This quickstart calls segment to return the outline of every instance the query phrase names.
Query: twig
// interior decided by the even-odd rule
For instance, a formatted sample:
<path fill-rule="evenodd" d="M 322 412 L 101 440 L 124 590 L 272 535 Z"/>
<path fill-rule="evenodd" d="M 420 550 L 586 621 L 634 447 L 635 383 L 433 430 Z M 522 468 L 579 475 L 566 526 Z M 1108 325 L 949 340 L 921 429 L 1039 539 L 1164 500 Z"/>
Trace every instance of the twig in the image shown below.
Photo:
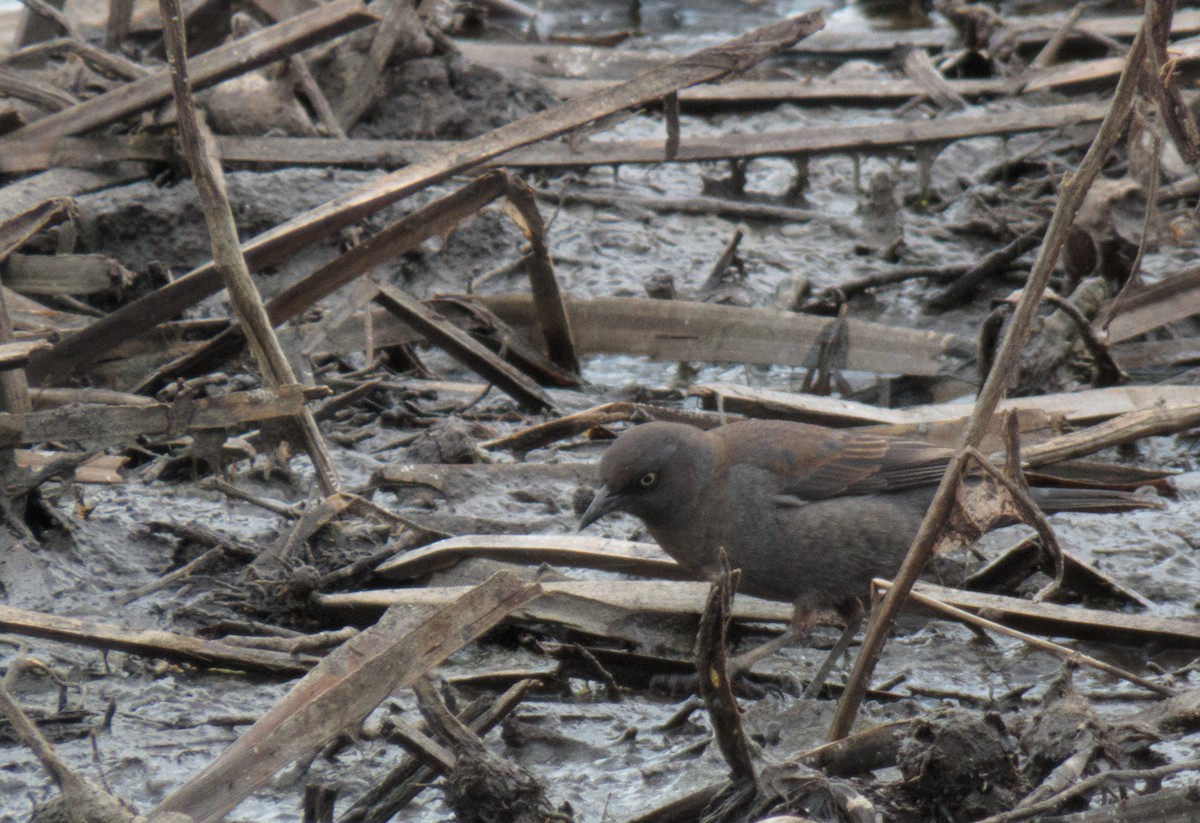
<path fill-rule="evenodd" d="M 820 212 L 764 203 L 741 202 L 724 198 L 708 196 L 698 196 L 682 198 L 651 198 L 619 193 L 589 192 L 574 190 L 557 193 L 539 189 L 536 194 L 542 198 L 551 200 L 561 206 L 572 202 L 621 209 L 642 209 L 659 213 L 712 214 L 742 220 L 777 220 L 791 222 L 819 221 L 840 227 L 845 222 L 840 219 Z"/>
<path fill-rule="evenodd" d="M 680 102 L 678 92 L 672 92 L 663 98 L 663 109 L 666 131 L 666 139 L 664 149 L 665 158 L 670 161 L 677 156 L 681 139 L 680 114 Z"/>
<path fill-rule="evenodd" d="M 711 292 L 716 290 L 720 285 L 726 274 L 731 267 L 737 268 L 742 278 L 746 276 L 745 267 L 738 254 L 738 248 L 744 235 L 743 231 L 740 227 L 735 230 L 733 235 L 711 270 L 701 288 L 705 292 Z"/>
<path fill-rule="evenodd" d="M 730 608 L 740 572 L 730 571 L 728 559 L 721 549 L 720 560 L 722 570 L 710 589 L 696 644 L 696 669 L 699 679 L 699 690 L 708 710 L 719 747 L 730 769 L 730 779 L 734 786 L 752 790 L 757 784 L 757 776 L 750 753 L 750 748 L 741 724 L 739 711 L 729 678 L 725 649 L 726 633 L 731 614 Z"/>
<path fill-rule="evenodd" d="M 1040 816 L 1061 808 L 1067 801 L 1081 796 L 1110 783 L 1128 783 L 1140 780 L 1153 783 L 1163 778 L 1183 771 L 1200 770 L 1200 759 L 1192 759 L 1146 770 L 1131 769 L 1103 771 L 1090 777 L 1041 802 L 985 818 L 977 823 L 1009 823 Z"/>
<path fill-rule="evenodd" d="M 338 819 L 338 823 L 386 823 L 407 803 L 431 783 L 434 776 L 433 770 L 422 765 L 413 758 L 405 758 L 383 778 L 379 780 Z M 486 698 L 466 708 L 459 717 L 478 735 L 483 735 L 511 713 L 521 702 L 526 694 L 538 681 L 524 678 L 494 700 Z"/>
<path fill-rule="evenodd" d="M 1045 68 L 1055 61 L 1060 50 L 1085 10 L 1085 4 L 1079 3 L 1072 10 L 1062 24 L 1053 34 L 1030 64 L 1028 69 L 1035 70 Z"/>
<path fill-rule="evenodd" d="M 1101 338 L 1078 306 L 1053 291 L 1047 291 L 1044 296 L 1046 300 L 1060 310 L 1074 322 L 1084 345 L 1092 359 L 1096 370 L 1092 386 L 1096 388 L 1112 386 L 1128 381 L 1129 377 L 1114 360 L 1107 344 Z"/>
<path fill-rule="evenodd" d="M 743 71 L 820 28 L 824 21 L 819 11 L 769 25 L 710 49 L 702 50 L 615 87 L 580 97 L 469 139 L 299 215 L 246 243 L 246 251 L 256 269 L 279 262 L 300 249 L 401 199 L 516 148 L 559 135 L 581 124 L 591 122 L 611 111 L 625 109 L 658 99 L 671 90 Z M 207 263 L 161 289 L 125 306 L 61 342 L 43 357 L 31 360 L 31 374 L 46 383 L 97 359 L 115 345 L 175 315 L 220 288 L 221 280 L 213 266 Z M 337 3 L 318 7 L 318 12 L 332 7 Z"/>
<path fill-rule="evenodd" d="M 952 284 L 929 300 L 927 304 L 928 308 L 937 311 L 943 311 L 963 304 L 986 282 L 996 277 L 1013 264 L 1026 252 L 1037 247 L 1046 231 L 1045 223 L 1018 237 L 1002 248 L 990 254 L 955 280 Z"/>
<path fill-rule="evenodd" d="M 202 488 L 211 488 L 221 492 L 232 498 L 240 499 L 281 516 L 294 519 L 300 517 L 303 512 L 301 506 L 284 504 L 277 501 L 250 493 L 221 478 L 213 476 L 202 479 L 198 485 Z"/>
<path fill-rule="evenodd" d="M 104 48 L 110 51 L 116 51 L 119 47 L 121 42 L 129 32 L 131 23 L 134 0 L 110 0 L 109 13 L 106 23 L 106 30 Z"/>
<path fill-rule="evenodd" d="M 524 260 L 538 319 L 548 354 L 555 365 L 573 375 L 578 375 L 579 367 L 570 322 L 546 243 L 547 227 L 538 209 L 533 188 L 518 177 L 505 174 L 505 195 L 512 208 L 509 212 L 528 241 L 531 250 Z"/>
<path fill-rule="evenodd" d="M 200 123 L 188 79 L 183 18 L 179 0 L 159 0 L 169 58 L 182 147 L 198 191 L 208 227 L 214 257 L 242 326 L 248 330 L 249 343 L 266 383 L 272 387 L 297 385 L 296 378 L 274 331 L 241 251 L 237 230 L 226 195 L 224 181 L 211 135 Z M 336 494 L 341 486 L 333 462 L 317 424 L 306 407 L 301 413 L 298 422 L 322 492 L 327 495 Z"/>
<path fill-rule="evenodd" d="M 1054 642 L 1033 636 L 956 607 L 913 590 L 908 597 L 914 602 L 968 624 L 1009 636 L 1035 647 L 1111 674 L 1164 697 L 1171 697 L 1177 694 L 1174 690 L 1130 672 Z M 891 584 L 885 581 L 875 581 L 890 589 Z"/>
<path fill-rule="evenodd" d="M 68 36 L 74 39 L 83 40 L 62 12 L 43 0 L 20 0 L 30 12 L 51 21 Z"/>

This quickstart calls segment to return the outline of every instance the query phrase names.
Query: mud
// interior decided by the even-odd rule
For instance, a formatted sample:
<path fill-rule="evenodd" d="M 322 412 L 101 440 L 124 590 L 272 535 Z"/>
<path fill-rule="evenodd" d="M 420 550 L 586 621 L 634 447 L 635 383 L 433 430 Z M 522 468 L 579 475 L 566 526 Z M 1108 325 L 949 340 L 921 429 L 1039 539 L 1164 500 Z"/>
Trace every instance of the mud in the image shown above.
<path fill-rule="evenodd" d="M 190 550 L 145 529 L 154 519 L 201 523 L 250 545 L 266 545 L 288 526 L 272 514 L 186 481 L 142 480 L 136 467 L 122 486 L 47 485 L 47 501 L 78 523 L 73 533 L 6 549 L 0 571 L 5 604 L 141 628 L 192 633 L 223 619 L 281 620 L 304 630 L 328 627 L 329 616 L 313 611 L 253 613 L 231 590 L 237 572 L 221 569 L 121 606 L 121 594 L 154 581 Z M 145 811 L 202 768 L 288 690 L 289 683 L 228 672 L 195 670 L 119 653 L 0 635 L 0 663 L 27 654 L 47 664 L 55 678 L 31 671 L 20 677 L 15 693 L 31 709 L 80 719 L 62 726 L 54 742 L 69 762 Z M 1045 141 L 1044 134 L 958 142 L 936 156 L 929 192 L 920 192 L 917 159 L 822 157 L 809 162 L 805 206 L 834 218 L 805 224 L 748 224 L 740 250 L 749 274 L 723 290 L 722 299 L 746 305 L 771 305 L 785 280 L 802 277 L 818 292 L 872 269 L 873 258 L 856 252 L 873 230 L 855 181 L 885 180 L 897 210 L 904 263 L 929 266 L 973 261 L 995 244 L 954 227 L 993 216 L 998 204 L 1012 214 L 1047 213 L 1049 198 L 996 187 L 992 204 L 966 185 L 982 167 Z M 725 776 L 702 710 L 668 728 L 678 700 L 638 691 L 614 701 L 598 683 L 571 677 L 562 692 L 541 691 L 486 740 L 492 751 L 541 775 L 554 805 L 569 803 L 579 821 L 626 820 Z M 347 486 L 373 491 L 374 501 L 430 526 L 452 532 L 566 533 L 575 527 L 580 476 L 571 470 L 529 482 L 482 470 L 445 486 L 371 487 L 372 474 L 389 463 L 476 457 L 471 442 L 515 430 L 529 421 L 496 392 L 462 414 L 472 424 L 456 434 L 451 453 L 412 440 L 427 428 L 398 415 L 352 447 L 335 447 L 335 458 Z M 991 759 L 995 774 L 1020 782 L 1007 728 L 1035 711 L 1063 661 L 1002 636 L 986 644 L 958 624 L 906 617 L 886 649 L 874 677 L 897 696 L 865 705 L 859 724 L 965 710 L 999 737 Z M 681 297 L 693 298 L 736 227 L 724 219 L 543 203 L 561 284 L 571 296 L 644 295 L 645 283 L 671 277 Z M 1193 473 L 1175 481 L 1181 493 L 1162 511 L 1052 518 L 1062 544 L 1151 600 L 1156 615 L 1195 618 L 1200 484 Z M 191 182 L 162 186 L 144 182 L 81 198 L 80 251 L 108 254 L 142 275 L 144 291 L 209 259 L 208 241 Z M 503 83 L 486 71 L 431 58 L 400 71 L 414 98 L 369 118 L 360 134 L 392 138 L 468 136 L 549 102 L 531 77 Z M 333 785 L 346 806 L 400 757 L 382 732 L 390 713 L 416 717 L 412 696 L 401 692 L 367 719 L 361 739 L 283 772 L 238 808 L 235 820 L 296 821 L 305 784 Z M 474 277 L 521 253 L 521 234 L 493 208 L 450 234 L 375 272 L 421 297 L 464 289 Z M 678 398 L 681 383 L 718 379 L 788 389 L 797 377 L 788 369 L 648 362 L 620 357 L 592 357 L 583 364 L 588 387 L 554 393 L 567 408 L 581 408 L 616 398 L 632 384 Z M 230 173 L 229 188 L 240 230 L 247 238 L 383 173 L 336 169 L 288 169 Z M 714 0 L 682 9 L 657 3 L 643 12 L 641 45 L 683 51 L 801 8 L 796 2 L 738 8 Z M 743 704 L 748 731 L 767 761 L 780 761 L 823 740 L 834 705 L 774 692 Z M 973 335 L 995 297 L 1018 285 L 1001 283 L 960 311 L 926 313 L 929 285 L 915 281 L 851 301 L 852 316 Z M 702 175 L 724 176 L 728 169 L 715 165 L 604 169 L 541 180 L 551 191 L 602 185 L 641 197 L 700 194 Z M 870 111 L 782 106 L 772 110 L 682 118 L 685 136 L 867 122 Z M 505 630 L 457 655 L 438 673 L 446 679 L 493 670 L 545 670 L 548 661 L 519 640 L 522 633 L 553 640 L 544 626 Z M 54 789 L 27 749 L 0 738 L 0 821 L 22 821 Z M 1079 644 L 1085 652 L 1136 670 L 1181 670 L 1174 687 L 1200 686 L 1191 652 Z M 309 561 L 323 572 L 381 549 L 388 536 L 366 529 L 323 532 Z M 1143 708 L 1145 693 L 1084 668 L 1074 684 L 1103 717 L 1118 718 Z M 910 793 L 912 820 L 949 799 L 941 777 L 922 795 L 913 775 L 932 776 L 931 755 L 915 751 L 907 767 L 880 774 L 878 785 Z M 1160 437 L 1103 458 L 1196 472 L 1194 442 Z M 239 484 L 288 503 L 305 500 L 312 478 L 305 459 L 292 460 L 298 482 L 264 478 L 257 467 L 238 466 Z M 1143 263 L 1148 272 L 1176 271 L 1194 258 L 1194 229 L 1162 235 Z M 316 245 L 258 281 L 268 296 L 334 256 L 337 240 Z M 796 169 L 784 160 L 762 160 L 749 166 L 748 190 L 774 199 L 786 192 Z M 567 24 L 594 31 L 620 27 L 624 4 L 578 4 L 556 13 Z M 803 679 L 820 664 L 821 648 L 789 648 L 766 663 L 766 670 Z M 571 463 L 597 460 L 602 443 L 535 450 L 530 462 Z M 449 813 L 437 788 L 424 792 L 397 820 L 444 820 Z M 1007 807 L 1004 799 L 957 796 L 959 820 Z M 612 517 L 596 533 L 622 538 L 649 539 L 635 520 Z M 657 114 L 622 123 L 615 137 L 661 136 Z M 371 229 L 450 189 L 439 186 L 371 218 Z M 978 550 L 990 559 L 1025 534 L 1012 528 L 985 537 Z M 1160 746 L 1170 761 L 1200 756 L 1195 736 Z M 421 353 L 445 379 L 474 380 L 443 357 Z M 486 293 L 524 288 L 519 274 L 487 283 Z M 872 25 L 851 8 L 832 16 L 852 28 Z M 115 712 L 92 746 L 86 736 L 112 704 Z M 1123 222 L 1141 218 L 1137 200 L 1117 205 Z M 197 309 L 196 316 L 215 315 L 222 296 Z M 1079 159 L 1078 150 L 1055 156 L 1065 168 Z M 1002 118 L 1006 103 L 977 107 Z M 991 788 L 1011 800 L 1009 784 L 998 780 Z M 560 568 L 559 573 L 584 579 L 596 573 Z M 833 636 L 823 628 L 815 643 L 825 647 Z M 454 106 L 427 105 L 453 94 Z"/>

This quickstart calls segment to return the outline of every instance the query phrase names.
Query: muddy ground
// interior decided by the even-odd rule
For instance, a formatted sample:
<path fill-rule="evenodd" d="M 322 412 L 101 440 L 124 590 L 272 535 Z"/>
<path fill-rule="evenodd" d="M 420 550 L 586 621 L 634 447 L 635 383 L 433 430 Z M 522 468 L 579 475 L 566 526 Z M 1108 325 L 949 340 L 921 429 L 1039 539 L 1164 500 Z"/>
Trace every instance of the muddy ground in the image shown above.
<path fill-rule="evenodd" d="M 342 625 L 338 618 L 272 592 L 251 598 L 233 587 L 238 569 L 221 569 L 122 605 L 121 594 L 152 582 L 195 550 L 147 528 L 154 520 L 202 524 L 249 546 L 264 546 L 288 527 L 276 514 L 200 487 L 185 465 L 148 481 L 144 456 L 118 485 L 50 484 L 44 492 L 74 529 L 47 531 L 41 543 L 16 545 L 0 561 L 0 583 L 8 606 L 191 634 L 222 621 L 258 620 L 308 631 Z M 878 247 L 903 232 L 902 261 L 916 266 L 973 261 L 995 243 L 952 228 L 994 211 L 1047 214 L 1052 201 L 1046 192 L 968 184 L 979 168 L 1048 140 L 1041 134 L 956 142 L 936 156 L 929 191 L 920 194 L 915 157 L 821 157 L 810 161 L 802 206 L 826 216 L 804 224 L 746 223 L 741 249 L 747 277 L 722 285 L 718 298 L 741 305 L 769 306 L 800 277 L 817 293 L 871 270 Z M 127 655 L 8 635 L 0 637 L 0 662 L 26 654 L 47 664 L 47 672 L 22 675 L 16 693 L 27 708 L 62 720 L 45 728 L 68 761 L 144 811 L 202 768 L 288 690 L 289 681 L 171 665 Z M 593 680 L 570 678 L 534 693 L 487 742 L 496 753 L 534 769 L 556 804 L 568 803 L 580 821 L 625 820 L 725 776 L 703 709 L 671 724 L 682 699 L 638 689 L 615 696 Z M 875 683 L 890 683 L 891 698 L 866 702 L 860 725 L 956 708 L 995 712 L 996 723 L 1012 734 L 1026 725 L 1062 670 L 1062 659 L 1000 636 L 987 643 L 955 623 L 905 617 L 877 667 Z M 701 298 L 701 283 L 737 226 L 721 218 L 542 202 L 558 277 L 570 296 L 642 296 L 649 281 L 670 277 L 680 298 Z M 1163 511 L 1053 517 L 1063 545 L 1150 600 L 1153 615 L 1192 619 L 1198 609 L 1196 536 L 1200 515 L 1195 442 L 1185 437 L 1153 439 L 1097 457 L 1181 473 Z M 110 255 L 153 286 L 156 271 L 183 272 L 209 258 L 207 235 L 190 181 L 162 187 L 146 182 L 81 197 L 80 250 Z M 392 388 L 378 391 L 352 417 L 328 425 L 328 432 L 363 432 L 352 446 L 330 445 L 347 487 L 368 490 L 375 470 L 412 460 L 408 441 L 436 420 L 458 418 L 477 442 L 535 422 L 500 393 L 423 396 Z M 526 484 L 489 473 L 442 495 L 425 489 L 371 489 L 375 502 L 446 532 L 568 533 L 576 526 L 580 482 Z M 404 692 L 383 704 L 354 741 L 285 771 L 238 808 L 234 820 L 296 821 L 304 784 L 330 785 L 347 804 L 396 762 L 399 749 L 385 738 L 388 715 L 414 716 L 413 699 Z M 645 393 L 681 405 L 687 384 L 717 380 L 793 390 L 803 375 L 791 369 L 591 357 L 584 362 L 585 388 L 551 392 L 565 412 Z M 521 254 L 521 236 L 497 210 L 491 210 L 375 273 L 421 297 L 465 290 L 478 275 Z M 229 192 L 243 236 L 251 236 L 384 172 L 337 169 L 286 169 L 230 173 Z M 681 9 L 662 3 L 645 8 L 636 46 L 685 50 L 808 6 L 782 2 L 749 8 L 714 2 Z M 780 761 L 823 740 L 835 701 L 798 699 L 780 687 L 742 703 L 748 730 L 764 761 Z M 932 287 L 914 280 L 852 301 L 851 316 L 974 336 L 994 297 L 1017 285 L 1002 282 L 961 310 L 923 312 Z M 601 189 L 638 197 L 700 194 L 703 178 L 725 176 L 727 166 L 671 165 L 530 176 L 549 192 Z M 568 639 L 547 626 L 500 629 L 438 670 L 448 680 L 494 670 L 548 671 L 553 665 L 531 641 Z M 682 118 L 685 135 L 862 123 L 879 115 L 864 109 L 789 106 Z M 54 790 L 29 752 L 4 735 L 0 740 L 0 821 L 21 821 Z M 1180 672 L 1171 684 L 1180 691 L 1200 684 L 1190 651 L 1077 643 L 1085 652 L 1137 671 Z M 292 477 L 266 471 L 263 458 L 233 466 L 236 482 L 264 496 L 294 504 L 310 497 L 312 473 L 303 457 L 291 460 Z M 1083 668 L 1073 681 L 1104 719 L 1124 718 L 1148 705 L 1146 692 Z M 314 541 L 312 564 L 323 572 L 380 549 L 388 535 L 349 527 L 329 529 Z M 1194 224 L 1160 236 L 1142 264 L 1149 273 L 1175 271 L 1196 260 Z M 532 77 L 507 80 L 455 65 L 454 81 L 511 89 L 514 112 L 546 105 Z M 622 26 L 623 4 L 578 4 L 558 17 L 565 29 L 603 30 Z M 789 187 L 796 168 L 782 159 L 752 162 L 747 189 L 776 199 Z M 334 256 L 334 245 L 319 246 L 259 279 L 267 296 Z M 821 662 L 822 650 L 800 646 L 775 655 L 763 670 L 803 678 Z M 525 456 L 533 462 L 596 461 L 603 442 L 570 442 Z M 1066 128 L 1046 143 L 1047 168 L 1060 171 L 1078 161 L 1080 132 Z M 1141 751 L 1142 764 L 1200 757 L 1200 740 L 1193 735 Z M 396 819 L 428 822 L 449 816 L 437 786 L 421 794 Z M 688 658 L 694 625 L 661 625 L 656 653 Z M 421 351 L 421 359 L 439 380 L 476 380 L 438 352 Z M 602 521 L 598 534 L 648 541 L 637 520 L 621 517 Z M 660 136 L 659 115 L 649 113 L 617 127 L 619 137 Z M 1009 528 L 986 537 L 976 551 L 986 560 L 1026 534 Z M 444 185 L 409 200 L 369 220 L 374 227 L 454 187 Z M 485 118 L 457 117 L 442 136 L 463 136 L 496 123 Z M 830 23 L 851 30 L 877 26 L 851 8 L 834 11 Z M 524 288 L 521 273 L 490 279 L 478 292 L 502 294 Z M 1140 224 L 1143 202 L 1135 195 L 1117 204 L 1118 222 Z M 481 563 L 434 578 L 436 582 L 482 579 L 493 565 Z M 872 180 L 895 206 L 894 222 L 862 192 Z M 858 787 L 869 793 L 904 778 L 893 768 Z M 984 560 L 966 556 L 946 565 L 947 583 Z M 854 389 L 868 390 L 879 378 L 864 373 L 846 375 Z M 213 297 L 194 316 L 213 316 L 226 308 Z M 1011 101 L 971 107 L 1001 117 Z M 359 353 L 341 361 L 344 371 L 367 365 Z M 558 568 L 554 574 L 593 579 L 598 573 Z M 815 645 L 827 647 L 835 631 L 822 628 Z M 480 457 L 503 464 L 514 457 L 499 452 Z M 462 699 L 493 692 L 470 686 Z"/>

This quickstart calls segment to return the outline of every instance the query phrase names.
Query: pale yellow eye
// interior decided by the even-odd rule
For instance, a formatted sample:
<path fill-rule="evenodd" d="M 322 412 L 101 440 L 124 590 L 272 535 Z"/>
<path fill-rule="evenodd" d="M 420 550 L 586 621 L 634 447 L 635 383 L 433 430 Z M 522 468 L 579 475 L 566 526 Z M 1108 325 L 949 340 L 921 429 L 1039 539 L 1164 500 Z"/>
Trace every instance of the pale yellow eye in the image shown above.
<path fill-rule="evenodd" d="M 639 482 L 641 486 L 647 488 L 653 485 L 657 479 L 657 475 L 652 471 L 641 476 Z"/>

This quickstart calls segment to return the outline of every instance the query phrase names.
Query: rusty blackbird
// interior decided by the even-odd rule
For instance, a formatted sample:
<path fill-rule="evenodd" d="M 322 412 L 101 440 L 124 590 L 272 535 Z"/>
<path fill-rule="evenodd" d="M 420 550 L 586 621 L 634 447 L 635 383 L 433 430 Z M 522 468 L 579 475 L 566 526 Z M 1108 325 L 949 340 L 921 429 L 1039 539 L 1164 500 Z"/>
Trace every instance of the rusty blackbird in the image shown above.
<path fill-rule="evenodd" d="M 848 622 L 850 634 L 860 620 L 872 577 L 892 578 L 904 559 L 953 451 L 921 441 L 785 421 L 747 420 L 705 430 L 679 423 L 651 422 L 628 429 L 606 450 L 600 462 L 601 486 L 579 522 L 581 529 L 612 511 L 624 511 L 641 519 L 661 549 L 701 579 L 715 574 L 718 548 L 725 548 L 731 567 L 741 570 L 739 592 L 794 604 L 791 626 L 785 635 L 735 660 L 731 667 L 742 672 L 798 635 L 809 632 L 820 610 L 833 608 Z M 1034 488 L 1034 500 L 1047 511 L 1110 509 L 1146 506 L 1145 498 L 1123 492 L 1088 489 Z"/>

